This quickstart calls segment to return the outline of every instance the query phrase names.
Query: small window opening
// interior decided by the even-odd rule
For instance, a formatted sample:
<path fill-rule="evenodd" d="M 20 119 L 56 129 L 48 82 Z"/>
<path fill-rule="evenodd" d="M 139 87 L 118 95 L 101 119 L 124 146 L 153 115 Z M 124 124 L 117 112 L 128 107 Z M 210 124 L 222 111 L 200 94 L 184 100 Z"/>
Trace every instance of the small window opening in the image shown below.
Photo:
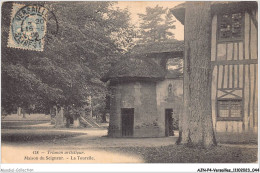
<path fill-rule="evenodd" d="M 224 100 L 219 100 L 217 101 L 218 107 L 218 115 L 217 113 L 218 120 L 242 120 L 242 101 L 241 99 L 228 99 Z"/>

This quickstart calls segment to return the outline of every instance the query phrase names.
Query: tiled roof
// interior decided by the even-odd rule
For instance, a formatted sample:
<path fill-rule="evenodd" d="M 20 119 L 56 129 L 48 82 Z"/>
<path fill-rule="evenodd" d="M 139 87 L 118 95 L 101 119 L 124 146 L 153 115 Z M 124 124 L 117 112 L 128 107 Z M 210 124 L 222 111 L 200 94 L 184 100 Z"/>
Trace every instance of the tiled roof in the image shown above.
<path fill-rule="evenodd" d="M 101 80 L 105 82 L 109 80 L 116 80 L 135 79 L 142 78 L 140 79 L 155 80 L 161 80 L 165 77 L 166 71 L 160 66 L 153 61 L 147 58 L 139 57 L 128 57 L 121 61 L 117 64 L 111 68 L 111 69 Z"/>
<path fill-rule="evenodd" d="M 172 40 L 170 41 L 156 42 L 146 43 L 138 44 L 135 46 L 133 48 L 130 52 L 133 54 L 148 54 L 155 53 L 172 52 L 183 52 L 184 50 L 184 41 Z"/>

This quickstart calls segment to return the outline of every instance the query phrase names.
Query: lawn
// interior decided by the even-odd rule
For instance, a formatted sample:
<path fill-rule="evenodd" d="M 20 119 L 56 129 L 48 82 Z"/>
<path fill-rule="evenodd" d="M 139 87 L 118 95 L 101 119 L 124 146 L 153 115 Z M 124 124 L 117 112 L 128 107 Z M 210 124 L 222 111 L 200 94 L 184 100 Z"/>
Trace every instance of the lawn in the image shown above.
<path fill-rule="evenodd" d="M 50 115 L 40 114 L 26 114 L 25 119 L 22 115 L 18 116 L 17 114 L 11 114 L 3 117 L 1 117 L 3 122 L 4 121 L 33 121 L 31 120 L 37 121 L 35 120 L 40 121 L 50 121 Z"/>
<path fill-rule="evenodd" d="M 124 147 L 110 148 L 106 148 L 107 150 L 112 151 L 123 153 L 127 153 L 132 154 L 141 155 L 144 161 L 148 163 L 252 163 L 257 161 L 257 148 L 247 148 L 223 146 L 218 146 L 207 149 L 203 149 L 189 148 L 184 146 L 174 145 L 167 145 L 169 146 L 155 147 Z"/>
<path fill-rule="evenodd" d="M 12 114 L 4 117 L 0 117 L 2 118 L 1 124 L 1 128 L 4 129 L 23 129 L 34 128 L 36 127 L 32 127 L 29 125 L 35 125 L 45 123 L 50 123 L 50 115 L 40 114 L 26 114 L 26 118 L 21 117 L 23 116 L 19 116 L 16 114 Z"/>
<path fill-rule="evenodd" d="M 3 142 L 20 143 L 28 143 L 35 142 L 39 143 L 44 142 L 50 142 L 54 140 L 55 141 L 59 139 L 66 139 L 68 138 L 86 134 L 78 132 L 78 133 L 66 131 L 60 131 L 50 130 L 38 129 L 34 131 L 29 129 L 25 129 L 15 130 L 9 129 L 11 130 L 4 130 L 1 135 L 1 139 Z"/>

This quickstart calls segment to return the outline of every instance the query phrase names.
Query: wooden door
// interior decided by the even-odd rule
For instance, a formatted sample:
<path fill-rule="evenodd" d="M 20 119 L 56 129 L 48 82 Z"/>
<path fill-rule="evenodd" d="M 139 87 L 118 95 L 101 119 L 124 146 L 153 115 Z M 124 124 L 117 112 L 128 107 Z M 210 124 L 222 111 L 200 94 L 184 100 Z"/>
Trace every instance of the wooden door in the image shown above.
<path fill-rule="evenodd" d="M 125 137 L 129 136 L 133 136 L 134 119 L 134 108 L 123 108 L 121 109 L 122 125 L 122 134 L 123 138 L 125 135 Z"/>
<path fill-rule="evenodd" d="M 172 115 L 173 109 L 165 109 L 165 136 L 173 136 L 174 132 L 173 134 L 173 122 Z"/>

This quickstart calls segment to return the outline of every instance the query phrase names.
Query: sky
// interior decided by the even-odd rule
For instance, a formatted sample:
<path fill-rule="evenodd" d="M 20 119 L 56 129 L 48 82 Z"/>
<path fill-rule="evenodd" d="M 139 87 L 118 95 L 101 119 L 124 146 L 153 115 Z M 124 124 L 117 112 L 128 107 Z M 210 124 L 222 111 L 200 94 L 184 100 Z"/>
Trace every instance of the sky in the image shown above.
<path fill-rule="evenodd" d="M 117 6 L 121 8 L 128 8 L 128 10 L 131 14 L 132 23 L 138 25 L 139 23 L 138 13 L 143 13 L 144 15 L 146 7 L 154 7 L 157 5 L 161 6 L 165 8 L 169 8 L 170 9 L 179 4 L 183 3 L 184 2 L 172 1 L 119 1 Z M 184 40 L 184 27 L 176 18 L 175 26 L 176 24 L 176 29 L 172 31 L 175 35 L 175 39 L 180 40 Z M 174 18 L 175 20 L 175 17 Z"/>

